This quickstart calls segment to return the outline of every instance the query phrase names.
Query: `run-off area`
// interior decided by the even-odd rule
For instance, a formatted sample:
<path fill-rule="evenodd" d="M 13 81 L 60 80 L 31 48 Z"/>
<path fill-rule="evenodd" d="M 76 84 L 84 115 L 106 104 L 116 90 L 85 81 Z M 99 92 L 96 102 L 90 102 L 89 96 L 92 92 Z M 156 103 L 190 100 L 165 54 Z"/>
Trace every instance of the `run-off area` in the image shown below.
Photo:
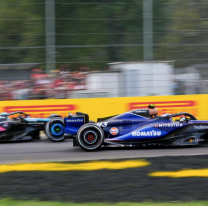
<path fill-rule="evenodd" d="M 150 176 L 159 172 L 172 172 L 190 169 L 196 171 L 200 174 L 200 169 L 208 169 L 208 156 L 204 155 L 202 156 L 188 156 L 166 157 L 145 158 L 145 162 L 149 162 L 151 164 L 143 164 L 142 166 L 125 169 L 108 169 L 86 170 L 84 171 L 79 169 L 72 171 L 17 171 L 0 173 L 0 199 L 9 198 L 23 200 L 32 200 L 68 202 L 130 202 L 153 201 L 185 201 L 208 200 L 208 177 L 194 176 L 180 177 L 158 176 Z M 124 161 L 140 161 L 140 159 L 124 159 L 120 160 L 112 160 L 115 164 Z M 83 162 L 66 162 L 63 164 L 87 164 L 89 161 Z M 108 160 L 100 160 L 102 166 L 102 161 L 106 162 Z"/>

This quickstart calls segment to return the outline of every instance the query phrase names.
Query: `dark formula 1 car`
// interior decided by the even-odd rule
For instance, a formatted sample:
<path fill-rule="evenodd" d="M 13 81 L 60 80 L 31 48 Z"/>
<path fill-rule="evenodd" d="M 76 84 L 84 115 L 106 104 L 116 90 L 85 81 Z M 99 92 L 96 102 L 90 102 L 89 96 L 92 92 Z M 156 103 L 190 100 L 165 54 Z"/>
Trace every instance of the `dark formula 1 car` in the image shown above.
<path fill-rule="evenodd" d="M 197 145 L 206 143 L 208 140 L 208 121 L 198 121 L 193 115 L 184 112 L 175 114 L 166 114 L 158 117 L 158 110 L 153 105 L 149 105 L 149 109 L 142 109 L 130 111 L 119 115 L 98 119 L 99 122 L 89 123 L 89 115 L 77 112 L 75 116 L 70 114 L 66 119 L 54 118 L 47 123 L 46 134 L 51 138 L 58 141 L 59 137 L 63 141 L 64 134 L 69 135 L 73 138 L 74 147 L 78 145 L 85 150 L 95 150 L 103 146 L 114 145 L 122 147 L 131 147 L 157 145 L 174 146 Z M 179 119 L 174 121 L 172 117 L 179 117 Z"/>
<path fill-rule="evenodd" d="M 23 112 L 19 111 L 11 113 L 1 113 L 0 116 L 0 141 L 26 141 L 39 138 L 39 135 L 40 131 L 44 131 L 46 123 L 53 117 L 57 117 L 59 115 L 52 115 L 47 118 L 30 118 L 28 115 Z"/>

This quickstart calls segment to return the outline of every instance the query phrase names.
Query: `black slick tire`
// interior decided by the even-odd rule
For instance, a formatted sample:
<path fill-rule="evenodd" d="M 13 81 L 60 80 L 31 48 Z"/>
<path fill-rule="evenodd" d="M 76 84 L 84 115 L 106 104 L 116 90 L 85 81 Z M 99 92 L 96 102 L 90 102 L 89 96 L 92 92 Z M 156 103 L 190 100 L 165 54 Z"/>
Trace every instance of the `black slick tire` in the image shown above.
<path fill-rule="evenodd" d="M 104 137 L 104 133 L 102 129 L 96 125 L 92 123 L 89 123 L 85 124 L 81 127 L 80 128 L 77 133 L 76 138 L 77 143 L 78 143 L 81 148 L 87 151 L 92 151 L 97 150 L 103 145 Z"/>
<path fill-rule="evenodd" d="M 45 133 L 50 140 L 54 142 L 61 142 L 65 140 L 64 133 L 64 119 L 60 117 L 55 117 L 53 118 L 46 123 L 45 128 Z"/>

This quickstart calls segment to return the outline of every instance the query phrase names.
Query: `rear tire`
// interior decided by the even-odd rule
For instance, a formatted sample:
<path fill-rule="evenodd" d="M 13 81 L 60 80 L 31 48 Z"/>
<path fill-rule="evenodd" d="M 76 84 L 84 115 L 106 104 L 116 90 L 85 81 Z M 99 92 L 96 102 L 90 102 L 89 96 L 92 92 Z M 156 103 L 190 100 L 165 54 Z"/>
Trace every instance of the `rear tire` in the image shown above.
<path fill-rule="evenodd" d="M 49 121 L 46 123 L 45 129 L 45 133 L 50 140 L 56 142 L 60 142 L 65 140 L 64 133 L 64 119 L 59 117 L 54 117 L 56 118 L 53 118 Z"/>
<path fill-rule="evenodd" d="M 102 146 L 104 139 L 104 134 L 103 130 L 99 127 L 92 123 L 90 123 L 83 125 L 78 131 L 76 136 L 76 140 L 80 147 L 85 150 L 88 151 L 93 151 L 98 149 Z"/>

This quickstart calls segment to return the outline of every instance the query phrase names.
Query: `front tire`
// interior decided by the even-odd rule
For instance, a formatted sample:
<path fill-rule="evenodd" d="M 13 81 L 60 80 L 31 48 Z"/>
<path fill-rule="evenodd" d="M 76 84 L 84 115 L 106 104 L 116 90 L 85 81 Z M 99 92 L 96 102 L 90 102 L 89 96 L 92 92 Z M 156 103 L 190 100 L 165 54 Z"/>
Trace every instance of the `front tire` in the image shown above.
<path fill-rule="evenodd" d="M 64 140 L 65 140 L 64 135 L 64 122 L 63 118 L 58 117 L 54 117 L 56 118 L 53 118 L 49 121 L 46 123 L 45 130 L 45 132 L 48 138 L 52 141 L 56 142 L 60 142 Z"/>
<path fill-rule="evenodd" d="M 104 133 L 102 129 L 94 124 L 90 123 L 86 124 L 81 127 L 80 128 L 77 133 L 76 138 L 77 143 L 79 144 L 82 149 L 89 151 L 93 151 L 98 149 L 102 146 L 104 139 Z"/>

